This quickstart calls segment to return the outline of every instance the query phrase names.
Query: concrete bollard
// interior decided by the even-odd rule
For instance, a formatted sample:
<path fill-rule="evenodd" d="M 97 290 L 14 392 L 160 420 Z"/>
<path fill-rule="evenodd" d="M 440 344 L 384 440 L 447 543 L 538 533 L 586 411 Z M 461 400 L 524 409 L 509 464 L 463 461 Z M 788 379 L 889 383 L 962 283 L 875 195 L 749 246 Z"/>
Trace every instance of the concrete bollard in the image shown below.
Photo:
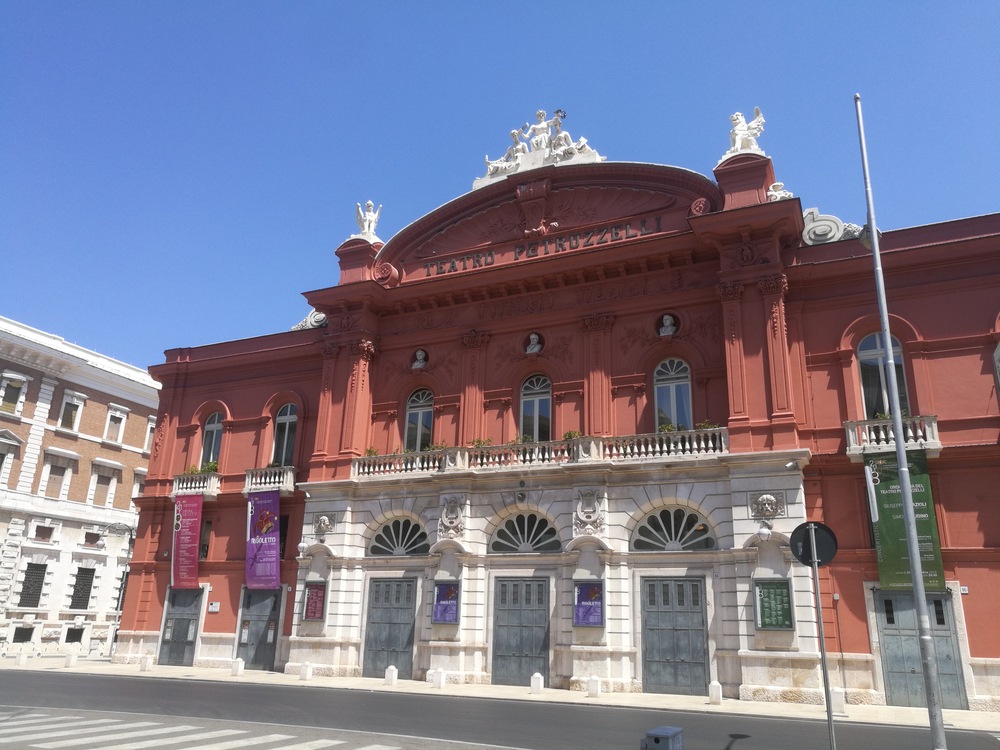
<path fill-rule="evenodd" d="M 15 666 L 20 667 L 26 667 L 28 659 L 28 653 L 23 651 L 16 655 L 15 662 Z"/>
<path fill-rule="evenodd" d="M 435 670 L 431 669 L 433 670 L 429 670 L 426 672 L 426 676 L 425 678 L 427 682 L 433 683 L 435 672 Z"/>
<path fill-rule="evenodd" d="M 588 680 L 588 695 L 592 698 L 596 698 L 600 696 L 601 690 L 601 679 L 595 676 L 591 676 Z"/>
<path fill-rule="evenodd" d="M 435 670 L 432 681 L 432 687 L 435 689 L 443 689 L 447 682 L 447 672 L 443 670 Z"/>
<path fill-rule="evenodd" d="M 723 696 L 722 693 L 722 686 L 718 681 L 712 680 L 709 685 L 709 703 L 712 705 L 722 705 Z"/>
<path fill-rule="evenodd" d="M 389 665 L 385 671 L 385 685 L 396 686 L 398 681 L 398 669 L 393 665 Z"/>
<path fill-rule="evenodd" d="M 543 676 L 539 673 L 535 672 L 531 677 L 530 690 L 530 694 L 540 694 L 543 686 Z"/>
<path fill-rule="evenodd" d="M 76 652 L 71 652 L 66 654 L 64 667 L 69 668 L 77 666 L 77 660 L 78 656 Z"/>
<path fill-rule="evenodd" d="M 245 663 L 242 658 L 238 658 L 233 661 L 232 666 L 232 671 L 231 673 L 233 677 L 243 676 L 245 667 Z"/>
<path fill-rule="evenodd" d="M 307 681 L 312 679 L 313 668 L 311 662 L 306 661 L 302 663 L 300 667 L 299 676 L 300 680 Z"/>
<path fill-rule="evenodd" d="M 153 656 L 148 654 L 140 657 L 140 672 L 146 672 L 151 671 L 153 667 Z"/>
<path fill-rule="evenodd" d="M 843 688 L 837 687 L 833 687 L 831 690 L 831 707 L 832 713 L 842 715 L 846 714 L 846 692 Z"/>

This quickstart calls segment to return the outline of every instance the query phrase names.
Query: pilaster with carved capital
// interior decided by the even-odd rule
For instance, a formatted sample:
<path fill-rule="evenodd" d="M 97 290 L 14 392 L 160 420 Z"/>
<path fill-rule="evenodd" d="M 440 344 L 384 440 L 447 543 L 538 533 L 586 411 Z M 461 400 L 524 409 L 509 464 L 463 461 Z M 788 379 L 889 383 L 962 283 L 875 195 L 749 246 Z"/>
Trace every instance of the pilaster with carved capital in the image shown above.
<path fill-rule="evenodd" d="M 729 388 L 730 417 L 747 417 L 747 399 L 745 377 L 745 362 L 743 346 L 742 297 L 744 287 L 741 281 L 730 281 L 717 284 L 717 292 L 722 302 L 723 314 L 723 329 L 727 366 L 727 380 Z"/>
<path fill-rule="evenodd" d="M 460 444 L 467 445 L 477 438 L 484 438 L 485 428 L 484 410 L 472 407 L 483 401 L 483 392 L 482 383 L 485 379 L 487 346 L 490 339 L 490 333 L 473 330 L 460 336 L 459 341 L 463 351 L 462 358 L 463 382 L 462 405 L 460 411 Z"/>
<path fill-rule="evenodd" d="M 743 291 L 743 284 L 739 281 L 732 281 L 730 282 L 724 282 L 717 285 L 717 292 L 723 302 L 740 302 Z"/>
<path fill-rule="evenodd" d="M 314 446 L 313 454 L 310 459 L 313 463 L 321 462 L 333 449 L 332 442 L 334 438 L 332 426 L 333 394 L 335 380 L 337 359 L 341 346 L 337 341 L 325 340 L 318 343 L 318 348 L 322 361 L 321 387 L 318 406 L 317 419 L 317 436 Z"/>
<path fill-rule="evenodd" d="M 587 405 L 585 412 L 585 432 L 590 435 L 603 436 L 614 434 L 613 411 L 613 397 L 611 393 L 612 331 L 616 316 L 609 314 L 600 314 L 584 317 L 579 322 L 584 333 L 583 342 L 586 376 L 585 401 Z"/>
<path fill-rule="evenodd" d="M 363 339 L 350 342 L 348 348 L 350 354 L 348 380 L 345 397 L 341 435 L 340 456 L 357 456 L 362 454 L 368 441 L 370 424 L 362 417 L 371 413 L 370 369 L 371 364 L 377 353 L 377 348 L 372 341 Z"/>
<path fill-rule="evenodd" d="M 784 297 L 788 289 L 787 277 L 782 274 L 774 274 L 758 278 L 757 284 L 763 296 L 764 316 L 767 328 L 766 339 L 767 343 L 772 410 L 771 419 L 777 417 L 790 418 L 792 409 L 791 398 L 789 351 L 786 326 Z"/>

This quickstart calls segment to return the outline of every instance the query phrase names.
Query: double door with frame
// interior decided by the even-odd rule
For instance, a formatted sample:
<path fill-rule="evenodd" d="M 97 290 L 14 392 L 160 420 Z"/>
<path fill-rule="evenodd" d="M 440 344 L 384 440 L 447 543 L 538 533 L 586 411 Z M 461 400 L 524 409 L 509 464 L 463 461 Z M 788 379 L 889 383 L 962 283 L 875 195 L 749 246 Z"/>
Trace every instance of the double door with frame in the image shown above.
<path fill-rule="evenodd" d="M 170 666 L 193 666 L 203 593 L 202 589 L 169 589 L 158 660 L 158 664 Z"/>
<path fill-rule="evenodd" d="M 642 578 L 641 584 L 643 692 L 689 695 L 706 695 L 708 691 L 708 670 L 705 589 L 704 580 L 699 578 Z"/>
<path fill-rule="evenodd" d="M 417 578 L 374 578 L 370 580 L 362 672 L 363 677 L 383 677 L 387 667 L 391 665 L 397 667 L 399 679 L 412 679 L 416 594 Z"/>
<path fill-rule="evenodd" d="M 543 684 L 548 685 L 549 675 L 549 578 L 533 577 L 529 578 L 499 578 L 495 579 L 492 670 L 491 683 L 501 685 L 528 686 L 534 673 L 543 675 Z"/>
<path fill-rule="evenodd" d="M 248 588 L 244 590 L 241 614 L 238 624 L 237 639 L 237 657 L 242 658 L 247 669 L 270 671 L 274 669 L 276 650 L 280 632 L 279 616 L 280 612 L 281 590 L 260 590 Z"/>

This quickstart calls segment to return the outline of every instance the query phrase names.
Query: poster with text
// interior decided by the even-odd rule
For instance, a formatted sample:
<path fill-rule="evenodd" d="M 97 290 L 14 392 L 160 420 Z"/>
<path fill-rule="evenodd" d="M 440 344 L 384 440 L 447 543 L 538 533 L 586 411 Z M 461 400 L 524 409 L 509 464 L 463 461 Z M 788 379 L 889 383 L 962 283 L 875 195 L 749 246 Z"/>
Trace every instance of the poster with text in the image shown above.
<path fill-rule="evenodd" d="M 177 589 L 199 589 L 198 571 L 199 549 L 203 495 L 184 495 L 175 497 L 175 508 L 173 526 L 173 540 L 171 560 L 171 587 Z"/>
<path fill-rule="evenodd" d="M 456 582 L 435 583 L 435 597 L 432 618 L 432 622 L 436 624 L 457 624 L 459 613 L 458 606 L 460 585 Z"/>
<path fill-rule="evenodd" d="M 896 454 L 886 454 L 878 457 L 866 457 L 865 463 L 871 467 L 879 518 L 873 525 L 881 589 L 886 590 L 909 590 L 913 589 L 902 504 L 902 495 Z M 925 451 L 907 451 L 907 457 L 920 557 L 925 588 L 929 591 L 944 591 L 945 583 L 937 523 L 929 479 Z"/>
<path fill-rule="evenodd" d="M 279 542 L 279 491 L 250 493 L 247 509 L 246 578 L 247 589 L 276 589 L 280 587 Z"/>
<path fill-rule="evenodd" d="M 305 584 L 305 600 L 303 616 L 303 620 L 316 621 L 322 621 L 324 618 L 324 610 L 327 588 L 325 583 L 309 583 Z"/>
<path fill-rule="evenodd" d="M 574 626 L 583 627 L 603 627 L 604 623 L 603 602 L 603 582 L 598 581 L 594 582 L 575 582 Z"/>

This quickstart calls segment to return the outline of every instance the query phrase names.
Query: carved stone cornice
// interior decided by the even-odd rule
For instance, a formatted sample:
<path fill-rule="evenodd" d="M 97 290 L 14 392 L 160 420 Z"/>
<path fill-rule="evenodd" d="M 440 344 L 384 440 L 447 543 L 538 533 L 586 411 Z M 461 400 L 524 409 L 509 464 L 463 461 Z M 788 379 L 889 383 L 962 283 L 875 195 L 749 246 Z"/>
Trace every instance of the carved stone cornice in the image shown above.
<path fill-rule="evenodd" d="M 373 342 L 366 340 L 359 340 L 348 343 L 348 345 L 352 356 L 359 356 L 368 361 L 371 361 L 377 353 L 377 349 Z"/>
<path fill-rule="evenodd" d="M 723 282 L 717 285 L 717 292 L 723 302 L 740 301 L 743 290 L 743 286 L 742 282 L 736 281 L 730 282 Z"/>
<path fill-rule="evenodd" d="M 477 332 L 474 330 L 460 336 L 460 344 L 463 349 L 469 349 L 484 348 L 488 343 L 490 338 L 490 334 L 485 332 Z"/>
<path fill-rule="evenodd" d="M 580 323 L 582 330 L 586 333 L 597 332 L 611 329 L 615 320 L 615 315 L 606 314 L 604 315 L 595 315 L 586 317 L 581 319 Z"/>
<path fill-rule="evenodd" d="M 778 295 L 784 296 L 788 288 L 788 284 L 787 277 L 782 274 L 776 274 L 774 275 L 762 277 L 757 280 L 757 284 L 763 295 L 767 296 Z"/>

